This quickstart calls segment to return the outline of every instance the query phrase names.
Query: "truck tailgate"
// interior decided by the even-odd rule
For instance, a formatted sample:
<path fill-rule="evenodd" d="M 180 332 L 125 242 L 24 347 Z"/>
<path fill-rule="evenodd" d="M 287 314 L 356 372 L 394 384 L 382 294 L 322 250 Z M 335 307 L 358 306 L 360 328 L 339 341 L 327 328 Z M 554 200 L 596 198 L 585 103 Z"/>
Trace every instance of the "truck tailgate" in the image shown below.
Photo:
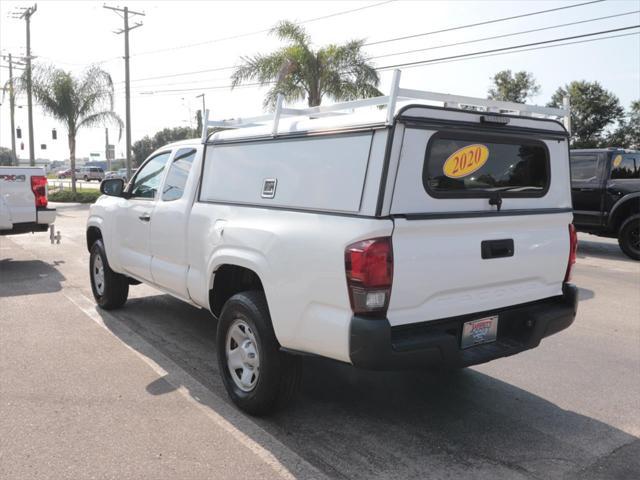
<path fill-rule="evenodd" d="M 388 314 L 389 321 L 393 326 L 461 315 L 529 302 L 561 294 L 569 253 L 569 233 L 568 226 L 571 222 L 571 213 L 446 219 L 411 220 L 396 218 L 393 236 L 394 278 Z M 482 258 L 482 241 L 513 240 L 513 254 L 509 256 L 507 251 L 501 252 L 501 242 L 494 243 L 499 247 L 494 252 L 496 258 Z"/>

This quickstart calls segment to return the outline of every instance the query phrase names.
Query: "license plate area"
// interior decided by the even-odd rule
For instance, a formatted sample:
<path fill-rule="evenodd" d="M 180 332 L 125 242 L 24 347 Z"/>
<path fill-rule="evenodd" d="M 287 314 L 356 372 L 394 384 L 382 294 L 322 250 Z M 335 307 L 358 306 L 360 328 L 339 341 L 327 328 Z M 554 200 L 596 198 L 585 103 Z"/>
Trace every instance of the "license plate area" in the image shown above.
<path fill-rule="evenodd" d="M 497 339 L 498 315 L 481 318 L 463 323 L 461 342 L 461 348 L 464 349 L 472 347 L 477 345 L 494 342 Z"/>

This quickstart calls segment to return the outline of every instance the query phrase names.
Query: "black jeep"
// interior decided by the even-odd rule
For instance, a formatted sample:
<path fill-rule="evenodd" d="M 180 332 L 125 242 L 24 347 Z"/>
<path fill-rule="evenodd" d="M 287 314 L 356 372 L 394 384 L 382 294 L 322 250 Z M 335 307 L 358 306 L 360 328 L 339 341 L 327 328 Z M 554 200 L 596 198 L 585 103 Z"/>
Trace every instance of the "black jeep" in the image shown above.
<path fill-rule="evenodd" d="M 574 224 L 577 230 L 601 236 L 617 237 L 622 251 L 632 259 L 640 260 L 640 151 L 628 150 L 617 148 L 605 149 L 579 149 L 570 151 L 572 194 L 574 213 Z"/>

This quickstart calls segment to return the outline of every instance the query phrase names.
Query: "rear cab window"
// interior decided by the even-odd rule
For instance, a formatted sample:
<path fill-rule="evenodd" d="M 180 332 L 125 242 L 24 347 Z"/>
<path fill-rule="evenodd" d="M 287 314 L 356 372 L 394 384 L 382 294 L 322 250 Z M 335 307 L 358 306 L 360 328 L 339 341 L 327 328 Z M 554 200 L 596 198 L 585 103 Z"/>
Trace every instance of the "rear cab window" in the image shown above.
<path fill-rule="evenodd" d="M 611 172 L 610 179 L 640 179 L 640 153 L 631 154 L 627 153 L 625 154 L 614 154 L 611 166 Z"/>
<path fill-rule="evenodd" d="M 185 187 L 191 168 L 194 159 L 197 151 L 195 148 L 184 148 L 177 151 L 172 162 L 163 187 L 162 198 L 163 201 L 172 201 L 180 199 L 183 195 Z"/>
<path fill-rule="evenodd" d="M 550 178 L 549 152 L 544 142 L 524 137 L 498 136 L 474 132 L 438 132 L 432 136 L 427 146 L 423 170 L 423 184 L 428 194 L 436 198 L 487 198 L 499 192 L 501 197 L 541 197 L 549 190 Z"/>
<path fill-rule="evenodd" d="M 599 176 L 599 156 L 596 154 L 575 154 L 570 156 L 571 168 L 571 180 L 573 183 L 588 182 L 592 182 L 597 180 Z"/>

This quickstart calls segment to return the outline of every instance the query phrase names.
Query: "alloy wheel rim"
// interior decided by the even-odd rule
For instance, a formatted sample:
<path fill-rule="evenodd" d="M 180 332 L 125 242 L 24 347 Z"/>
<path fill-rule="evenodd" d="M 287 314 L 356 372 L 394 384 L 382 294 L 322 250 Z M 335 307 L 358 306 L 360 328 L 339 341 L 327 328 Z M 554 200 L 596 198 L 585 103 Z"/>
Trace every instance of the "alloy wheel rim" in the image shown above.
<path fill-rule="evenodd" d="M 94 283 L 95 288 L 98 295 L 102 296 L 104 292 L 104 265 L 102 259 L 100 255 L 95 255 L 92 270 L 92 272 Z"/>
<path fill-rule="evenodd" d="M 228 370 L 236 386 L 244 392 L 249 392 L 255 388 L 259 376 L 260 360 L 258 347 L 255 335 L 250 326 L 243 319 L 237 318 L 232 323 L 227 332 L 225 344 L 225 351 Z"/>

